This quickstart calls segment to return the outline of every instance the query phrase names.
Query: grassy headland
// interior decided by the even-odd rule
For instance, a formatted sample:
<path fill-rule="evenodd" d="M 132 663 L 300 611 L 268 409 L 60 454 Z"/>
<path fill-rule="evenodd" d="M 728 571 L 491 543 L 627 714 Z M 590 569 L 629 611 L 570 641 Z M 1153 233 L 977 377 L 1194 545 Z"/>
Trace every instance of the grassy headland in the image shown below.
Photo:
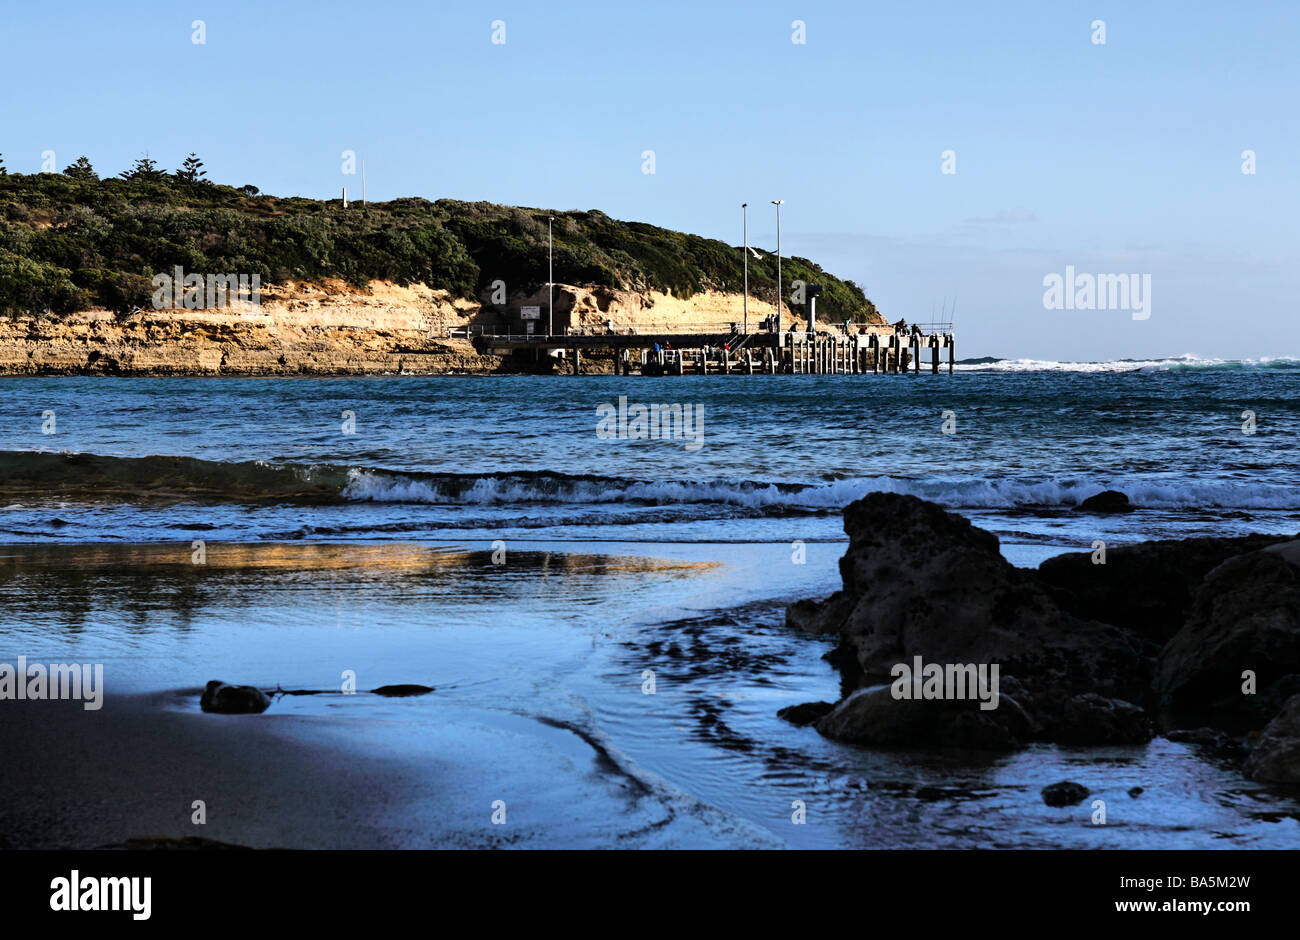
<path fill-rule="evenodd" d="M 153 276 L 181 266 L 186 272 L 259 275 L 264 285 L 335 278 L 361 287 L 374 280 L 423 285 L 464 298 L 484 298 L 499 279 L 512 294 L 535 290 L 547 281 L 547 215 L 554 215 L 554 262 L 557 281 L 638 291 L 658 290 L 684 299 L 706 290 L 740 293 L 743 274 L 740 250 L 721 241 L 611 218 L 599 210 L 562 212 L 443 199 L 406 198 L 364 205 L 261 194 L 256 188 L 219 185 L 183 172 L 169 175 L 143 160 L 126 178 L 99 179 L 84 159 L 61 173 L 0 175 L 0 314 L 46 316 L 97 308 L 124 313 L 151 304 Z M 782 273 L 787 292 L 794 279 L 825 286 L 818 308 L 837 319 L 878 320 L 875 307 L 857 284 L 831 276 L 806 258 L 783 258 Z M 776 302 L 776 258 L 768 252 L 749 259 L 749 286 L 752 297 Z"/>

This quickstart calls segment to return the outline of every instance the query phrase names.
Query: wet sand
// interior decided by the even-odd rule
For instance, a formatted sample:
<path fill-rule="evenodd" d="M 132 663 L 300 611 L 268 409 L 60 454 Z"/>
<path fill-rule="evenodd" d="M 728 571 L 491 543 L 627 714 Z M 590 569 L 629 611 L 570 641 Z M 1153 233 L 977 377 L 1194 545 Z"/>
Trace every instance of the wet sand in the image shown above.
<path fill-rule="evenodd" d="M 310 744 L 280 734 L 259 716 L 212 716 L 167 711 L 156 698 L 108 696 L 101 711 L 85 711 L 79 702 L 4 702 L 0 728 L 0 750 L 6 755 L 4 775 L 0 775 L 0 848 L 84 849 L 117 845 L 131 838 L 196 836 L 245 846 L 311 848 L 398 847 L 404 842 L 398 805 L 410 797 L 411 782 L 399 762 L 370 758 L 363 762 L 343 748 L 324 743 Z M 193 801 L 206 803 L 207 825 L 191 823 Z"/>
<path fill-rule="evenodd" d="M 420 544 L 209 543 L 204 565 L 191 564 L 189 544 L 0 545 L 0 596 L 9 601 L 0 643 L 0 661 L 84 661 L 105 655 L 109 679 L 101 710 L 85 710 L 79 701 L 0 701 L 0 752 L 7 756 L 0 782 L 0 848 L 99 848 L 133 840 L 201 838 L 256 848 L 659 847 L 760 845 L 766 837 L 621 764 L 618 754 L 561 708 L 495 695 L 489 683 L 557 667 L 534 658 L 551 646 L 509 652 L 512 637 L 493 606 L 468 616 L 483 650 L 444 684 L 453 667 L 442 650 L 462 646 L 453 636 L 419 653 L 420 636 L 362 622 L 361 633 L 334 627 L 336 589 L 364 611 L 377 594 L 398 605 L 408 626 L 430 618 L 434 636 L 446 611 L 430 609 L 427 595 L 406 596 L 412 585 L 487 597 L 482 577 L 510 578 L 503 603 L 514 607 L 512 590 L 537 591 L 537 578 L 558 578 L 568 584 L 641 576 L 678 577 L 713 569 L 710 564 L 612 555 L 511 551 L 508 570 L 492 564 L 490 553 Z M 356 695 L 277 696 L 268 712 L 244 717 L 200 712 L 197 685 L 210 678 L 297 689 L 313 675 L 303 660 L 351 663 L 367 650 L 403 681 L 438 677 L 436 692 L 409 699 L 386 699 L 364 691 L 387 680 L 364 668 Z M 190 581 L 205 585 L 205 595 L 182 594 L 192 611 L 214 615 L 197 634 L 168 624 L 173 593 Z M 72 626 L 43 619 L 82 603 L 82 594 L 94 600 Z M 206 803 L 206 825 L 192 823 L 194 800 Z M 108 646 L 85 645 L 98 633 L 121 638 Z M 170 690 L 135 692 L 141 682 L 166 682 Z M 309 625 L 308 635 L 285 632 L 294 619 Z M 506 806 L 505 824 L 492 822 L 497 800 Z M 580 636 L 566 642 L 580 651 L 588 641 Z M 259 610 L 247 609 L 246 598 L 260 598 Z"/>

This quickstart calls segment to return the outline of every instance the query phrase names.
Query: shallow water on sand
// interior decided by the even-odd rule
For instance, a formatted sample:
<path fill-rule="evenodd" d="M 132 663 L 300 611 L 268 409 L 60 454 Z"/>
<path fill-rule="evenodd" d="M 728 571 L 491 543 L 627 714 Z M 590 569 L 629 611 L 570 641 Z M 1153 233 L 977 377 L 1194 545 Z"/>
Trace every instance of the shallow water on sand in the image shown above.
<path fill-rule="evenodd" d="M 31 545 L 0 548 L 0 601 L 8 613 L 0 661 L 103 662 L 109 696 L 169 689 L 160 707 L 194 712 L 200 685 L 210 677 L 318 695 L 280 695 L 260 720 L 296 740 L 337 744 L 365 759 L 398 759 L 416 782 L 393 813 L 403 824 L 390 838 L 400 845 L 636 847 L 1291 846 L 1299 833 L 1300 802 L 1251 784 L 1185 746 L 1158 739 L 1145 747 L 1094 749 L 1035 748 L 1016 754 L 867 751 L 838 744 L 775 718 L 783 705 L 838 697 L 839 679 L 822 657 L 832 644 L 786 631 L 781 604 L 759 597 L 755 585 L 789 598 L 826 592 L 839 544 L 809 545 L 809 565 L 778 564 L 786 545 L 569 545 L 514 551 L 498 566 L 489 553 L 415 543 L 210 545 L 207 566 L 171 563 L 180 545 L 73 548 L 55 559 Z M 1071 809 L 1049 809 L 1037 795 L 1041 786 L 1067 777 L 1085 783 L 1095 796 Z M 398 682 L 434 686 L 429 695 L 392 699 L 367 691 Z M 509 806 L 509 829 L 489 824 L 496 799 Z M 1093 798 L 1106 801 L 1107 825 L 1091 825 Z M 356 674 L 356 694 L 342 693 L 343 671 Z M 807 823 L 791 822 L 800 800 Z"/>

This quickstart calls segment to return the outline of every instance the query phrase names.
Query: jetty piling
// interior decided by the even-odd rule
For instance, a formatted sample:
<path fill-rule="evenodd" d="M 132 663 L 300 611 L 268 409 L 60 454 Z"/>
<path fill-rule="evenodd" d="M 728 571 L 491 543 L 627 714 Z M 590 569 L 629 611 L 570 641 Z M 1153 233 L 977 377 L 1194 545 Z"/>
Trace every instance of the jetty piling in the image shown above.
<path fill-rule="evenodd" d="M 614 375 L 668 375 L 707 374 L 735 375 L 778 374 L 842 375 L 921 374 L 924 349 L 930 349 L 930 375 L 940 374 L 942 350 L 948 350 L 948 375 L 954 372 L 955 342 L 951 324 L 916 325 L 910 328 L 872 324 L 845 324 L 834 329 L 742 332 L 734 326 L 730 333 L 665 333 L 641 334 L 634 331 L 572 332 L 560 335 L 507 331 L 470 330 L 470 339 L 480 354 L 525 355 L 537 360 L 549 352 L 563 356 L 569 373 L 580 374 L 584 354 L 612 357 Z"/>

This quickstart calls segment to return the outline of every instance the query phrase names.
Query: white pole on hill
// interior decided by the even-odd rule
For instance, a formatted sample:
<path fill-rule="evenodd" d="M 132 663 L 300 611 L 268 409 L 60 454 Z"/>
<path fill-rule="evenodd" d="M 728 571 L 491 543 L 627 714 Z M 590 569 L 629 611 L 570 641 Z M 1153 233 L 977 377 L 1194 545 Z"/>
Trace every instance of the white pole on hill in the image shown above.
<path fill-rule="evenodd" d="M 743 218 L 743 228 L 744 246 L 742 250 L 742 254 L 744 262 L 744 285 L 743 308 L 744 330 L 748 334 L 747 304 L 748 288 L 747 270 L 748 264 L 747 219 L 747 203 L 742 204 Z"/>
<path fill-rule="evenodd" d="M 776 331 L 779 336 L 782 329 L 782 312 L 783 308 L 781 270 L 781 251 L 780 240 L 781 236 L 780 217 L 780 208 L 785 200 L 772 200 L 772 204 L 776 206 L 777 230 L 777 252 L 778 286 L 776 301 L 777 310 Z"/>
<path fill-rule="evenodd" d="M 553 217 L 548 215 L 548 336 L 554 335 L 553 330 L 553 238 L 552 229 Z"/>

